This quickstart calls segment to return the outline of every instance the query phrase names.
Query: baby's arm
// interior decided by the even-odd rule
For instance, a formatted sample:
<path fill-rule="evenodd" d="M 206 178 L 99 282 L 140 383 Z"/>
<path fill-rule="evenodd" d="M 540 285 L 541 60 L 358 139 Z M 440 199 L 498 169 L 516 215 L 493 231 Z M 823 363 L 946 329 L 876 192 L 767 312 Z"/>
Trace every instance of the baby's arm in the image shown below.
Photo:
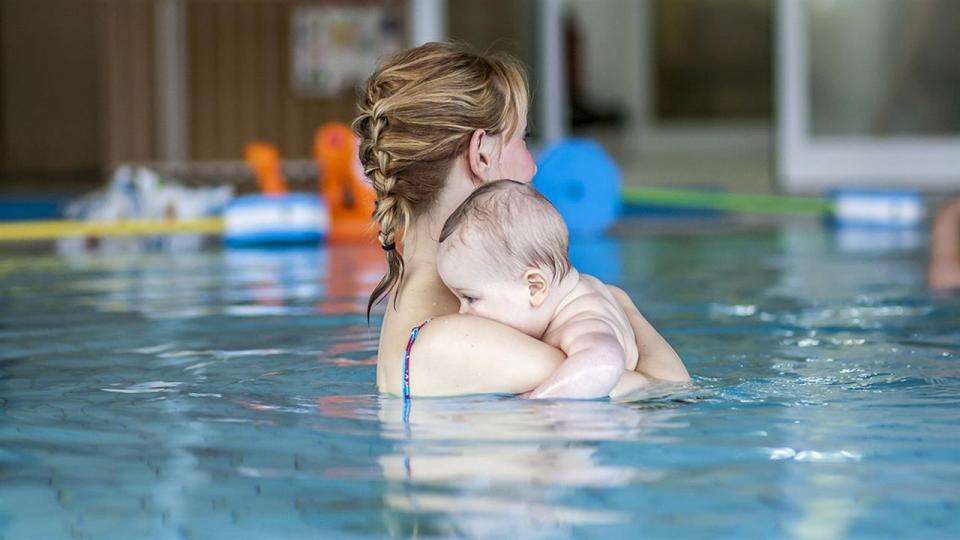
<path fill-rule="evenodd" d="M 567 327 L 562 330 L 560 340 L 560 348 L 567 354 L 567 358 L 553 374 L 530 394 L 529 398 L 563 398 L 586 399 L 606 397 L 617 384 L 624 372 L 625 358 L 624 349 L 609 326 L 604 322 L 594 319 L 568 323 Z"/>

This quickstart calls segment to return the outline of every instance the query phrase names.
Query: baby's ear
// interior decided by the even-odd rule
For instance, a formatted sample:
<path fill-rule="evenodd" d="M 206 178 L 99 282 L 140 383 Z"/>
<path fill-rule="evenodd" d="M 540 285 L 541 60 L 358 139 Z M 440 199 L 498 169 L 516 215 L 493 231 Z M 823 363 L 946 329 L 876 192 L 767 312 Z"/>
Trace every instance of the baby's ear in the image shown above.
<path fill-rule="evenodd" d="M 526 270 L 523 276 L 524 282 L 528 290 L 530 298 L 530 303 L 532 307 L 537 308 L 542 305 L 549 293 L 549 281 L 541 270 L 533 268 Z"/>

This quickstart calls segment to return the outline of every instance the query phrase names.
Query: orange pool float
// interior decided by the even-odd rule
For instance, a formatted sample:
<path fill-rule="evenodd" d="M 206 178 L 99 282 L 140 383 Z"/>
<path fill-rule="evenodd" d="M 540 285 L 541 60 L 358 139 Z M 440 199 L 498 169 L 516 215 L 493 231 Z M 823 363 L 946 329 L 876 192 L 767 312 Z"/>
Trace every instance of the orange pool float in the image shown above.
<path fill-rule="evenodd" d="M 319 190 L 329 206 L 330 216 L 330 229 L 329 238 L 331 242 L 355 241 L 374 242 L 376 232 L 372 224 L 372 219 L 376 198 L 375 192 L 363 174 L 358 155 L 358 143 L 352 131 L 347 125 L 340 123 L 327 123 L 317 130 L 314 140 L 314 157 L 318 164 L 321 174 Z"/>
<path fill-rule="evenodd" d="M 254 172 L 258 186 L 264 195 L 283 195 L 287 193 L 286 181 L 282 176 L 279 152 L 274 145 L 264 142 L 251 142 L 244 147 L 244 158 L 248 165 Z"/>

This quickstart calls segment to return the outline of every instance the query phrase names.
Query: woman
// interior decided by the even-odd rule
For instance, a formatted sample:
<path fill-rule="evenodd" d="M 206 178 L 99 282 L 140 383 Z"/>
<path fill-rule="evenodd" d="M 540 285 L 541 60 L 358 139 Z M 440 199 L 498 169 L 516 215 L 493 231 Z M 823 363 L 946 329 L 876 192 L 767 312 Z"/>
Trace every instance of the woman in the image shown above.
<path fill-rule="evenodd" d="M 523 68 L 506 56 L 472 54 L 453 44 L 431 43 L 399 53 L 385 61 L 371 76 L 358 104 L 360 112 L 353 129 L 361 139 L 360 156 L 366 174 L 375 188 L 378 202 L 374 217 L 380 229 L 379 239 L 388 260 L 388 272 L 371 296 L 368 308 L 385 297 L 388 305 L 381 329 L 377 381 L 380 392 L 419 396 L 458 395 L 478 393 L 524 393 L 542 383 L 564 359 L 561 352 L 516 330 L 488 320 L 459 314 L 459 301 L 442 283 L 435 268 L 439 234 L 446 217 L 479 185 L 502 177 L 530 183 L 537 169 L 525 143 L 528 89 Z M 690 378 L 676 353 L 642 316 L 624 292 L 612 286 L 611 290 L 631 318 L 641 353 L 637 373 L 624 378 L 642 384 L 646 377 L 681 382 Z"/>

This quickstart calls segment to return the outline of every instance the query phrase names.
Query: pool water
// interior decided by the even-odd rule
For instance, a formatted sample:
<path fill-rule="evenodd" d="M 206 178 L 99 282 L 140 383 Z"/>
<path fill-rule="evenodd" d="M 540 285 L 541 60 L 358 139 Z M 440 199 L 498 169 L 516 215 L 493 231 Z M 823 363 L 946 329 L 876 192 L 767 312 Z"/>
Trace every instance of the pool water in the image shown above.
<path fill-rule="evenodd" d="M 0 267 L 0 539 L 99 538 L 241 539 L 336 538 L 955 538 L 960 537 L 960 294 L 930 291 L 924 284 L 926 252 L 924 235 L 876 231 L 836 233 L 811 223 L 782 223 L 748 227 L 715 225 L 652 233 L 645 223 L 622 226 L 611 240 L 575 240 L 572 256 L 581 269 L 622 285 L 684 358 L 696 382 L 691 387 L 657 387 L 636 402 L 526 401 L 504 396 L 413 400 L 409 423 L 404 425 L 401 400 L 377 395 L 374 382 L 378 319 L 366 325 L 365 296 L 382 271 L 381 252 L 356 246 L 280 251 L 197 250 L 172 254 L 125 242 L 97 250 L 7 251 Z"/>

